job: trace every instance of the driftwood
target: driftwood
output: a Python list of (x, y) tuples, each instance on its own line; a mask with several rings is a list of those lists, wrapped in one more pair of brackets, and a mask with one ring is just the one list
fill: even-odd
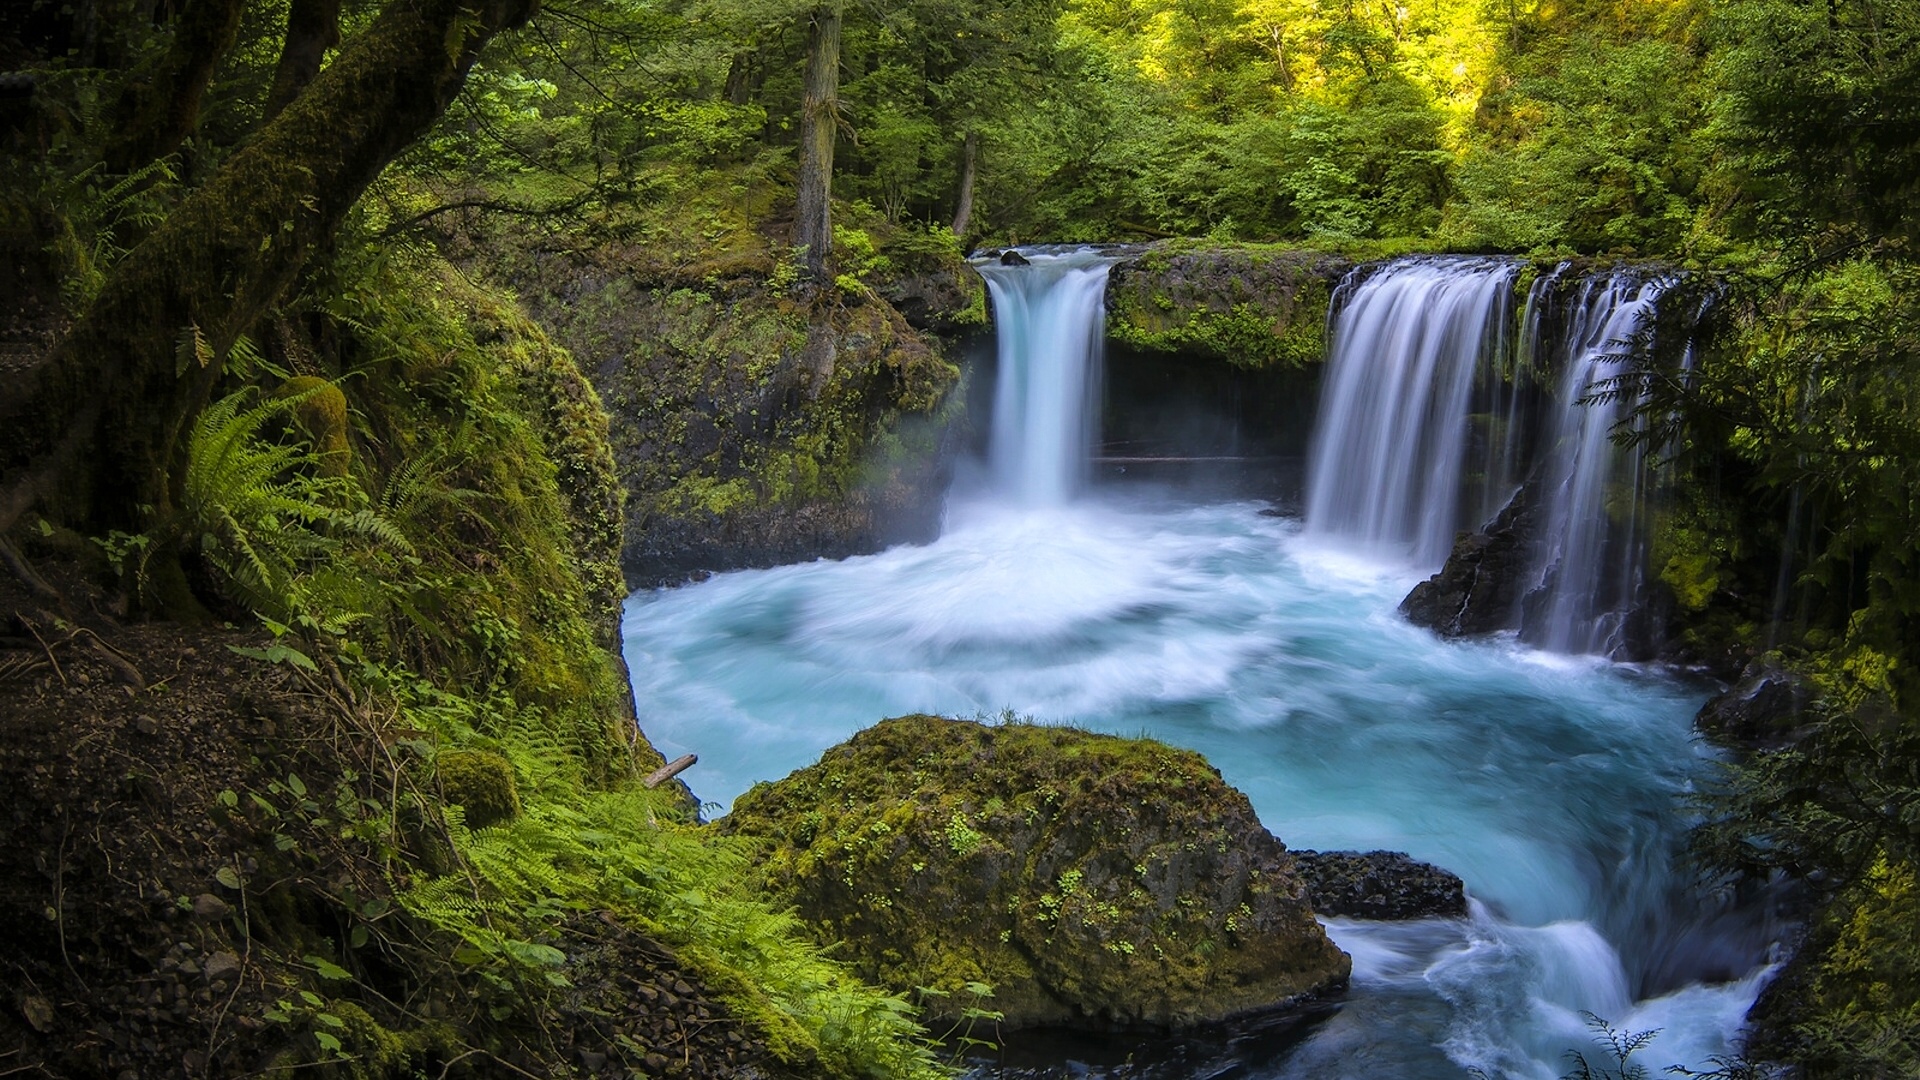
[(697, 754), (687, 754), (669, 763), (651, 774), (643, 780), (643, 786), (650, 789), (655, 788), (697, 763)]

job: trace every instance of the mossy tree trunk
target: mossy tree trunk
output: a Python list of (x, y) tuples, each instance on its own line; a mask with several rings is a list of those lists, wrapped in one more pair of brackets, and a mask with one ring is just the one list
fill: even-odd
[(964, 241), (970, 226), (973, 209), (979, 145), (978, 132), (968, 131), (965, 135), (962, 145), (960, 174), (956, 209), (952, 223), (951, 229), (956, 238)]
[(105, 153), (106, 164), (112, 172), (128, 172), (173, 152), (191, 134), (199, 116), (201, 101), (219, 63), (232, 47), (238, 34), (245, 0), (189, 0), (177, 21), (172, 41), (153, 73), (130, 82), (115, 106), (113, 135)]
[(286, 35), (263, 115), (270, 120), (295, 99), (318, 74), (327, 51), (339, 43), (338, 24), (341, 0), (291, 0), (288, 15)]
[[(139, 507), (164, 520), (174, 504), (182, 432), (188, 429), (221, 375), (226, 352), (282, 297), (315, 251), (328, 243), (348, 210), (378, 173), (438, 117), (457, 93), (479, 50), (499, 31), (525, 23), (540, 0), (391, 0), (326, 71), (116, 266), (100, 293), (38, 371), (28, 392), (0, 401), (1, 532), (37, 501), (52, 503), (57, 516), (92, 529), (141, 526)], [(194, 336), (206, 343), (196, 356)]]
[(800, 122), (800, 158), (794, 236), (794, 245), (804, 247), (808, 269), (816, 281), (824, 278), (831, 251), (830, 197), (837, 122), (839, 65), (842, 15), (837, 7), (826, 5), (814, 9), (810, 16), (809, 42), (804, 79), (804, 94)]

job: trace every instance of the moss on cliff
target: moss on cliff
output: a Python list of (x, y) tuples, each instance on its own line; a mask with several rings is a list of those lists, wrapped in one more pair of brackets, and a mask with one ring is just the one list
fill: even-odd
[(819, 764), (748, 792), (718, 827), (767, 842), (763, 874), (826, 939), (845, 940), (862, 974), (901, 991), (928, 988), (927, 1012), (949, 1019), (965, 1004), (968, 983), (990, 983), (1007, 1025), (1181, 1026), (1272, 1006), (1344, 983), (1349, 964), (1311, 918), (1285, 848), (1259, 825), (1247, 801), (1198, 755), (1156, 743), (1025, 724), (994, 725), (915, 715), (882, 722), (824, 755)]
[(577, 281), (566, 306), (542, 309), (579, 355), (591, 357), (594, 377), (613, 414), (612, 441), (628, 492), (625, 570), (635, 583), (674, 579), (685, 572), (869, 549), (901, 536), (888, 532), (892, 517), (906, 521), (907, 535), (921, 530), (939, 491), (936, 459), (876, 461), (876, 453), (905, 423), (935, 415), (960, 375), (938, 344), (923, 336), (885, 302), (836, 290), (796, 294), (754, 277), (703, 286), (651, 285), (616, 275)]
[(1335, 283), (1353, 263), (1341, 257), (1302, 249), (1260, 245), (1204, 246), (1164, 243), (1119, 263), (1113, 270), (1108, 291), (1108, 333), (1115, 339), (1141, 348), (1220, 359), (1242, 367), (1304, 366), (1324, 359), (1328, 308)]

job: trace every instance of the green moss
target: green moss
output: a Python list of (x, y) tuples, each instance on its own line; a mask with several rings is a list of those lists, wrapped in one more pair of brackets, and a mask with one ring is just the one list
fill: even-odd
[(446, 802), (463, 807), (467, 825), (472, 828), (484, 828), (516, 817), (522, 809), (513, 764), (500, 754), (479, 750), (442, 750), (435, 758), (435, 767)]
[(1348, 264), (1315, 252), (1254, 246), (1194, 246), (1167, 243), (1116, 267), (1110, 283), (1108, 329), (1111, 337), (1140, 348), (1218, 359), (1253, 370), (1277, 366), (1300, 367), (1323, 360), (1331, 284)]
[(1666, 584), (1682, 607), (1689, 611), (1697, 611), (1705, 608), (1719, 587), (1719, 560), (1709, 553), (1696, 551), (1691, 553), (1675, 553), (1669, 557), (1660, 572), (1660, 580)]
[(1774, 1020), (1784, 1021), (1793, 1059), (1811, 1076), (1908, 1076), (1920, 1068), (1920, 939), (1913, 930), (1920, 922), (1920, 893), (1912, 864), (1883, 853), (1856, 884), (1825, 906), (1797, 963), (1805, 970), (1791, 974), (1800, 992), (1770, 1005), (1785, 1012)]
[(768, 843), (761, 866), (772, 889), (795, 905), (825, 940), (845, 940), (863, 975), (903, 992), (926, 987), (935, 994), (925, 1007), (942, 1022), (958, 1019), (970, 982), (994, 985), (993, 1005), (1013, 1027), (1094, 1017), (1112, 1023), (1182, 1024), (1280, 1000), (1345, 977), (1346, 964), (1300, 902), (1283, 849), (1259, 827), (1249, 806), (1197, 755), (1155, 743), (1024, 724), (989, 725), (920, 716), (887, 720), (828, 752), (819, 764), (743, 795), (721, 827)]
[(280, 399), (297, 399), (293, 407), (294, 418), (312, 446), (322, 475), (344, 478), (350, 471), (352, 458), (348, 435), (348, 414), (346, 397), (339, 388), (326, 380), (315, 376), (296, 376), (285, 383), (274, 395)]

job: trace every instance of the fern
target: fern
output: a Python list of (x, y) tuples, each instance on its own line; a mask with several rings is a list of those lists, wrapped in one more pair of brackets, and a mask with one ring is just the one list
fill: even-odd
[(71, 309), (77, 312), (91, 302), (104, 284), (112, 266), (130, 249), (129, 236), (156, 227), (169, 212), (169, 195), (176, 179), (170, 159), (161, 159), (102, 186), (107, 177), (105, 164), (95, 164), (57, 187), (50, 204), (64, 208), (63, 226), (49, 250), (65, 264), (68, 272), (61, 289)]
[[(303, 574), (337, 552), (349, 541), (409, 554), (413, 547), (398, 527), (368, 507), (351, 505), (364, 499), (357, 487), (343, 479), (314, 475), (315, 456), (305, 446), (265, 440), (262, 430), (272, 421), (284, 419), (305, 398), (301, 394), (248, 405), (255, 394), (250, 387), (213, 402), (200, 414), (189, 436), (180, 511), (188, 546), (215, 568), (241, 601), (261, 613), (284, 619), (303, 612), (301, 586)], [(340, 612), (322, 612), (321, 621)]]
[[(485, 743), (514, 762), (523, 790), (540, 792), (520, 817), (485, 830), (453, 829), (465, 871), (414, 883), (401, 897), (408, 911), (460, 937), (465, 946), (458, 958), (505, 984), (510, 977), (552, 979), (551, 955), (525, 947), (530, 924), (563, 911), (586, 908), (616, 911), (677, 950), (715, 985), (731, 1006), (767, 1030), (771, 1046), (798, 1058), (817, 1057), (832, 1073), (844, 1076), (875, 1075), (932, 1080), (946, 1076), (905, 1000), (868, 987), (806, 939), (794, 916), (774, 910), (750, 888), (749, 855), (742, 845), (679, 823), (679, 811), (662, 794), (635, 787), (593, 792), (581, 786), (575, 756), (556, 742), (554, 718), (537, 709), (521, 709), (489, 723), (501, 736)], [(492, 709), (439, 692), (430, 706), (407, 710), (412, 724), (457, 726), (471, 738), (473, 724)]]

